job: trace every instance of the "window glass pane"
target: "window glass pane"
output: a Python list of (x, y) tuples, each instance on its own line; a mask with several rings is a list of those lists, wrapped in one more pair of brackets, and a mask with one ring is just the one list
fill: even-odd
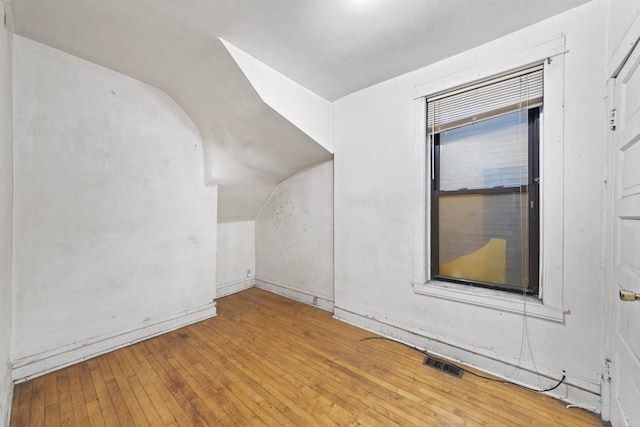
[(527, 203), (527, 193), (455, 195), (439, 197), (439, 275), (456, 278), (510, 286), (520, 289), (527, 284), (528, 248)]
[(515, 187), (527, 184), (528, 178), (528, 115), (527, 110), (522, 110), (440, 133), (440, 191), (454, 191), (464, 189), (478, 189), (504, 187)]

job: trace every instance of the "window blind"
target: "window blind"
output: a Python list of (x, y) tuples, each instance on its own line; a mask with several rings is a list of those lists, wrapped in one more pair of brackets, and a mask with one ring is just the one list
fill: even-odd
[(524, 109), (532, 108), (542, 104), (543, 92), (543, 66), (540, 65), (497, 78), (492, 80), (427, 98), (427, 130), (429, 134), (436, 133), (507, 113)]

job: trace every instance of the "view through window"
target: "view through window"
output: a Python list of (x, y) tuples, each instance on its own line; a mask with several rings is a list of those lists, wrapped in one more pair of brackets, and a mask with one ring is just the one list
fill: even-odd
[(542, 106), (542, 65), (474, 86), (457, 90), (427, 99), (427, 130), (432, 151), (431, 208), (431, 277), (437, 279), (537, 295), (539, 278), (539, 125)]

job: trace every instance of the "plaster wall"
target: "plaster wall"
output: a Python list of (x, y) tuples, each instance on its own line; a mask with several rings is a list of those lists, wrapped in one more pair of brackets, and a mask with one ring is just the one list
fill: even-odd
[[(633, 0), (609, 0), (607, 44), (607, 58), (610, 66), (608, 70), (610, 75), (623, 61), (624, 57), (630, 50), (637, 41), (637, 37), (640, 26), (640, 2)], [(611, 75), (606, 76), (611, 78)]]
[(11, 9), (9, 4), (0, 2), (0, 425), (8, 424), (12, 391), (10, 360), (10, 351), (12, 320), (12, 249), (13, 175), (13, 166), (12, 105), (12, 34), (10, 30), (11, 20)]
[(239, 222), (219, 223), (217, 230), (217, 289), (216, 296), (219, 298), (250, 287), (254, 286), (255, 262), (255, 221), (241, 221)]
[(201, 138), (195, 125), (166, 94), (138, 81), (41, 44), (16, 36), (14, 40), (14, 144), (15, 187), (13, 325), (12, 355), (15, 380), (21, 380), (208, 317), (215, 316), (216, 242), (216, 187), (204, 186)]
[(204, 167), (203, 178), (212, 187), (218, 186), (218, 222), (253, 220), (266, 199), (281, 180), (320, 161), (329, 159), (331, 154), (262, 100), (218, 37), (232, 28), (255, 35), (256, 24), (274, 28), (264, 17), (272, 15), (280, 27), (282, 15), (291, 5), (280, 5), (277, 12), (272, 11), (274, 4), (253, 4), (249, 9), (235, 4), (198, 0), (188, 5), (163, 2), (142, 3), (125, 0), (112, 0), (108, 2), (88, 2), (84, 1), (55, 2), (19, 1), (14, 6), (17, 24), (17, 34), (69, 53), (146, 83), (165, 92), (187, 113), (201, 132)]
[(256, 286), (329, 310), (332, 310), (334, 300), (333, 283), (333, 161), (328, 161), (317, 165), (295, 175), (282, 182), (271, 195), (256, 217)]
[(331, 139), (331, 105), (328, 101), (312, 92), (229, 43), (222, 40), (223, 43), (263, 101), (327, 150), (332, 153)]
[[(603, 99), (605, 95), (605, 31), (606, 1), (594, 1), (585, 5), (482, 46), (405, 75), (387, 81), (336, 101), (333, 108), (335, 164), (335, 313), (337, 317), (400, 339), (535, 387), (553, 386), (566, 370), (566, 383), (553, 392), (555, 396), (596, 410), (600, 408), (600, 378), (604, 362), (602, 336), (603, 329), (602, 298), (604, 278), (603, 268), (604, 140), (606, 117)], [(568, 311), (561, 322), (546, 320), (463, 302), (416, 294), (412, 286), (414, 263), (415, 176), (414, 159), (416, 134), (425, 131), (414, 128), (416, 87), (474, 69), (480, 65), (503, 60), (508, 55), (562, 36), (566, 38), (566, 54), (562, 55), (564, 62), (564, 117), (554, 118), (561, 123), (563, 169), (555, 172), (561, 178), (549, 185), (561, 185), (563, 193), (560, 234), (545, 235), (560, 251), (562, 274), (558, 282), (544, 285), (563, 296), (563, 305)]]

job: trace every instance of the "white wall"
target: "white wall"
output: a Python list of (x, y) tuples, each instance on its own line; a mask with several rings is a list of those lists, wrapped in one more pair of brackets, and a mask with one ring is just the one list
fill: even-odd
[[(382, 83), (339, 100), (334, 105), (335, 190), (335, 312), (337, 317), (350, 321), (534, 386), (548, 386), (566, 370), (568, 387), (562, 386), (554, 392), (556, 396), (599, 410), (600, 375), (604, 361), (602, 339), (603, 246), (604, 156), (603, 146), (605, 127), (604, 95), (605, 31), (606, 2), (598, 0), (493, 42), (409, 74)], [(563, 138), (564, 171), (561, 175), (564, 197), (563, 236), (545, 236), (559, 240), (564, 275), (558, 284), (568, 312), (562, 323), (530, 317), (524, 320), (523, 315), (414, 293), (412, 282), (414, 264), (414, 168), (414, 100), (417, 87), (503, 59), (506, 54), (558, 38), (563, 33), (566, 37), (564, 92), (565, 101)]]
[(219, 223), (217, 229), (217, 290), (215, 295), (219, 298), (254, 286), (255, 262), (255, 221), (241, 221), (239, 222)]
[(608, 77), (610, 77), (615, 68), (622, 64), (624, 57), (637, 40), (637, 32), (640, 27), (640, 2), (633, 0), (609, 0), (607, 42)]
[(312, 92), (226, 41), (222, 40), (224, 45), (264, 102), (272, 108), (330, 152), (333, 151), (331, 141), (331, 103), (325, 99)]
[(0, 2), (0, 54), (0, 98), (0, 425), (8, 424), (8, 418), (12, 386), (10, 364), (10, 350), (12, 319), (12, 297), (11, 256), (12, 234), (13, 193), (12, 116), (12, 34), (4, 25), (4, 18), (10, 24), (11, 20), (9, 4)]
[(201, 139), (196, 126), (167, 95), (138, 81), (21, 37), (15, 37), (14, 126), (14, 164), (15, 180), (13, 344), (14, 378), (19, 380), (215, 314), (216, 188), (204, 186)]
[(334, 296), (333, 287), (333, 162), (329, 161), (310, 168), (287, 179), (278, 186), (261, 210), (256, 218), (256, 286), (329, 310), (333, 307)]

